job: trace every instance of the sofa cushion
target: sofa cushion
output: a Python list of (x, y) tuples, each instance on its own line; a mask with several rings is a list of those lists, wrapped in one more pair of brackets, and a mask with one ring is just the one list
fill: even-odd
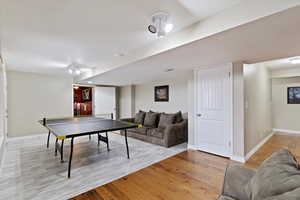
[(145, 127), (141, 127), (143, 128), (135, 128), (127, 130), (129, 131), (140, 134), (145, 135), (147, 135), (147, 132), (149, 128)]
[(159, 114), (154, 112), (147, 112), (145, 116), (144, 122), (144, 126), (149, 127), (156, 128), (157, 126), (157, 121)]
[(271, 157), (264, 161), (261, 166), (257, 171), (257, 172), (249, 182), (246, 187), (248, 188), (249, 198), (253, 200), (259, 200), (274, 197), (274, 200), (276, 199), (275, 196), (281, 195), (285, 193), (288, 193), (300, 188), (300, 173), (299, 166), (293, 155), (289, 151), (288, 149), (281, 149), (281, 150), (272, 154)]
[(175, 123), (179, 123), (183, 121), (183, 118), (182, 113), (180, 110), (179, 112), (175, 113)]
[(154, 128), (156, 129), (151, 129), (148, 131), (148, 135), (154, 137), (161, 139), (165, 138), (164, 137), (164, 132), (165, 128)]
[(161, 113), (160, 116), (159, 123), (158, 127), (160, 128), (164, 128), (169, 125), (174, 123), (176, 115), (175, 114), (171, 114)]
[(146, 113), (145, 112), (140, 110), (138, 113), (137, 112), (134, 119), (134, 123), (139, 124), (144, 124), (144, 120)]
[(299, 200), (300, 198), (300, 188), (294, 190), (293, 191), (287, 192), (283, 194), (270, 197), (263, 199), (266, 200)]

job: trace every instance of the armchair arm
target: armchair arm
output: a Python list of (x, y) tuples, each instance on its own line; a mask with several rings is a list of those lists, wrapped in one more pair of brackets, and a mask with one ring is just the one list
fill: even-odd
[(122, 118), (119, 120), (127, 122), (134, 123), (134, 119), (136, 118)]
[(186, 119), (185, 118), (182, 122), (173, 124), (166, 127), (164, 137), (165, 142), (165, 146), (169, 147), (176, 144), (180, 143), (184, 141), (187, 141), (188, 129), (188, 124)]
[(229, 196), (236, 199), (245, 200), (250, 200), (250, 198), (247, 194), (249, 193), (246, 190), (246, 185), (250, 180), (256, 172), (256, 170), (255, 169), (247, 168), (243, 166), (236, 165), (232, 165), (227, 167), (225, 174), (223, 188), (222, 195)]

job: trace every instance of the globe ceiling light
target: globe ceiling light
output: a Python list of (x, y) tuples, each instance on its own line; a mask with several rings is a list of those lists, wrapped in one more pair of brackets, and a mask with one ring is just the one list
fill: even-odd
[(73, 63), (71, 64), (67, 67), (67, 69), (69, 74), (74, 75), (80, 75), (82, 73), (81, 68), (77, 65)]

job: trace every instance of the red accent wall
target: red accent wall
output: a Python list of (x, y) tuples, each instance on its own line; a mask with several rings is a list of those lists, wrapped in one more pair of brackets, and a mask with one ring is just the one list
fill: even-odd
[[(74, 115), (92, 115), (92, 88), (86, 87), (79, 87), (78, 89), (74, 88)], [(90, 99), (88, 101), (83, 99), (83, 91), (87, 89), (89, 89), (89, 95)]]

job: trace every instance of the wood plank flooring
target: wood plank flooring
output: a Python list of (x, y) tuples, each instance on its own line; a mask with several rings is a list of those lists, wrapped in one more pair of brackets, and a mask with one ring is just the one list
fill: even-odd
[[(193, 199), (202, 200), (216, 200), (221, 191), (224, 174), (227, 165), (234, 162), (224, 158), (198, 151), (189, 150), (167, 159), (134, 173), (112, 182), (94, 189), (90, 191), (73, 198), (71, 200), (163, 200), (161, 199), (170, 200), (176, 199), (185, 200), (189, 200)], [(283, 147), (287, 147), (292, 151), (298, 160), (300, 160), (300, 136), (294, 135), (282, 135), (276, 134), (247, 161), (246, 166), (256, 168), (268, 157), (274, 152)]]

